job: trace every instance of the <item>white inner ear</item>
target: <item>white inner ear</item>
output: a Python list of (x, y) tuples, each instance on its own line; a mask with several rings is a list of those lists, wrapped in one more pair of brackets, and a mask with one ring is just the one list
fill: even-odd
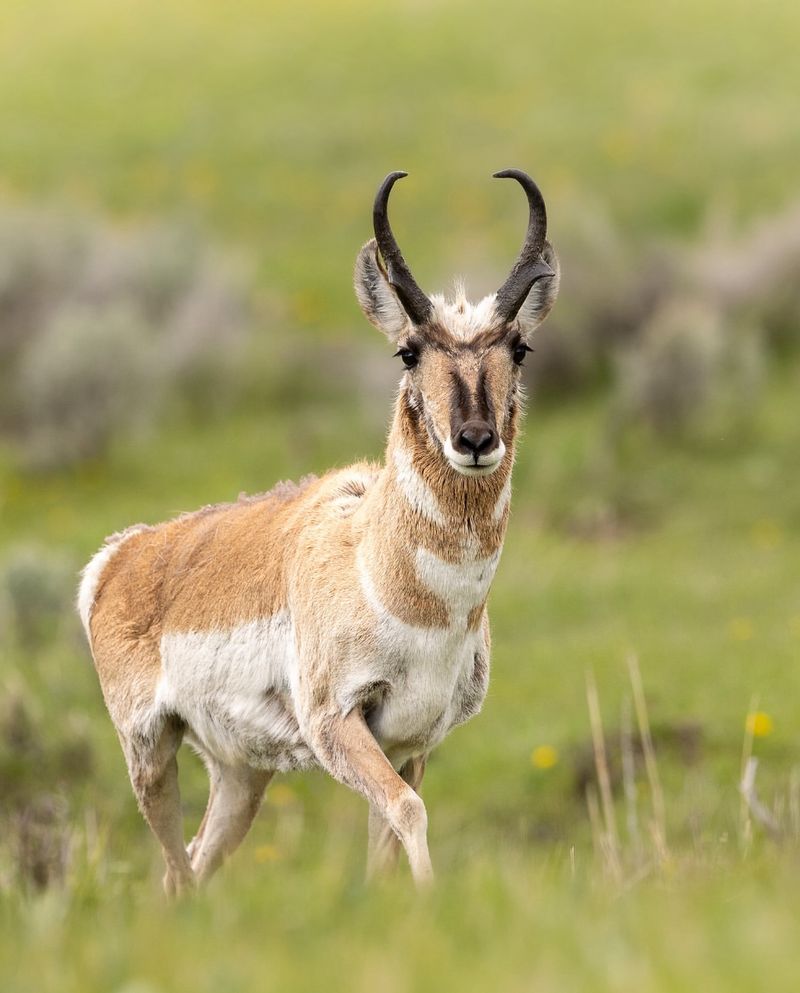
[(555, 272), (555, 276), (539, 279), (532, 287), (518, 314), (518, 319), (522, 334), (527, 338), (545, 320), (553, 306), (558, 295), (560, 282), (560, 266), (557, 254), (550, 243), (546, 241), (542, 256)]
[(390, 285), (378, 260), (376, 240), (372, 239), (363, 246), (356, 260), (354, 283), (357, 298), (363, 312), (369, 321), (395, 342), (407, 328), (409, 319), (396, 294)]

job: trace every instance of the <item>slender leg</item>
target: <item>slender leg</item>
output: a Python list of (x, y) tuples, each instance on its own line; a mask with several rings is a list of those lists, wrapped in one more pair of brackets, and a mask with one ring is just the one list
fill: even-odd
[(407, 854), (414, 880), (420, 886), (432, 881), (433, 876), (426, 838), (427, 816), (423, 802), (411, 786), (395, 771), (371, 733), (360, 710), (356, 709), (343, 718), (330, 712), (316, 715), (309, 728), (311, 743), (320, 762), (334, 778), (365, 796), (376, 813), (387, 822), (402, 844)]
[(192, 843), (191, 864), (197, 880), (201, 882), (207, 880), (236, 849), (245, 837), (261, 805), (265, 788), (273, 775), (272, 771), (252, 769), (246, 766), (233, 767), (217, 763), (208, 765), (212, 779), (209, 804), (198, 834)]
[[(370, 805), (369, 822), (369, 837), (367, 863), (367, 878), (372, 879), (389, 871), (395, 866), (400, 847), (400, 839), (375, 805)], [(425, 756), (419, 756), (408, 760), (400, 770), (400, 776), (418, 793), (425, 769)]]
[(204, 832), (213, 806), (215, 793), (214, 776), (214, 770), (211, 769), (208, 762), (205, 763), (209, 774), (210, 783), (209, 788), (209, 795), (206, 808), (202, 819), (196, 833), (187, 846), (187, 854), (190, 861), (200, 843)]
[(124, 743), (131, 780), (141, 811), (151, 829), (161, 844), (166, 870), (163, 883), (168, 896), (180, 895), (194, 888), (194, 876), (185, 848), (176, 754), (182, 739), (182, 728), (169, 722), (163, 729), (156, 741), (129, 740)]

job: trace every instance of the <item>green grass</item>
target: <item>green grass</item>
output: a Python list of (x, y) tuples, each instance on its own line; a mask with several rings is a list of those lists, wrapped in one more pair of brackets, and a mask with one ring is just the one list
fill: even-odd
[[(602, 395), (531, 407), (519, 460), (509, 538), (492, 596), (493, 679), (483, 714), (446, 741), (431, 761), (424, 787), (438, 886), (423, 898), (413, 894), (406, 873), (372, 890), (361, 884), (367, 818), (363, 802), (320, 774), (281, 778), (242, 849), (205, 894), (171, 908), (161, 901), (157, 850), (138, 813), (77, 622), (63, 619), (26, 644), (0, 608), (0, 823), (0, 986), (11, 993), (329, 990), (797, 990), (798, 854), (794, 829), (779, 847), (755, 829), (752, 843), (742, 838), (738, 784), (745, 718), (754, 698), (774, 722), (774, 733), (755, 742), (762, 799), (787, 805), (800, 748), (799, 364), (789, 358), (773, 371), (752, 425), (707, 440), (669, 444), (634, 435), (613, 442)], [(505, 271), (522, 229), (519, 198), (487, 176), (504, 165), (523, 165), (542, 180), (557, 242), (558, 219), (597, 201), (617, 220), (627, 242), (695, 231), (715, 209), (743, 219), (784, 204), (796, 189), (799, 7), (786, 1), (750, 7), (731, 3), (611, 4), (329, 4), (55, 3), (7, 2), (0, 13), (0, 183), (8, 197), (77, 201), (132, 222), (165, 213), (187, 213), (254, 260), (268, 338), (295, 341), (313, 368), (318, 337), (364, 343), (365, 363), (391, 361), (356, 311), (349, 286), (354, 253), (369, 233), (369, 203), (376, 181), (392, 167), (413, 173), (397, 193), (396, 226), (425, 287), (463, 270), (477, 290), (488, 290)], [(256, 363), (245, 403), (225, 417), (175, 417), (160, 433), (116, 446), (103, 461), (51, 476), (27, 477), (0, 453), (0, 562), (26, 544), (63, 556), (75, 572), (109, 532), (380, 452), (389, 404), (356, 402), (341, 388), (363, 370), (337, 367), (320, 396), (298, 370), (297, 393), (258, 397)], [(616, 741), (631, 651), (640, 659), (666, 800), (669, 858), (639, 873), (617, 799), (625, 866), (623, 884), (611, 879), (595, 844), (579, 782), (592, 763), (584, 673), (595, 672), (610, 745)], [(57, 797), (51, 832), (73, 846), (65, 881), (41, 893), (18, 872), (19, 813)], [(181, 758), (188, 831), (203, 814), (205, 781), (196, 759)], [(558, 750), (552, 769), (535, 768), (530, 755), (541, 744)], [(646, 836), (650, 794), (639, 770), (639, 811)], [(268, 342), (258, 363), (269, 385), (277, 352)], [(29, 732), (11, 721), (15, 700), (27, 716)]]
[[(493, 684), (482, 716), (452, 735), (433, 757), (425, 785), (439, 885), (434, 893), (418, 902), (405, 876), (374, 891), (361, 885), (366, 816), (363, 802), (318, 774), (284, 778), (242, 849), (208, 893), (178, 908), (165, 908), (158, 892), (158, 854), (137, 812), (90, 664), (77, 638), (50, 640), (37, 654), (21, 655), (10, 685), (29, 702), (51, 752), (74, 738), (89, 743), (93, 765), (86, 779), (66, 780), (76, 850), (67, 883), (41, 895), (13, 889), (3, 894), (2, 950), (17, 990), (128, 989), (227, 988), (364, 989), (379, 981), (391, 989), (483, 989), (490, 980), (508, 989), (684, 989), (694, 979), (711, 989), (790, 988), (798, 976), (788, 952), (796, 919), (797, 857), (791, 846), (781, 852), (758, 835), (744, 856), (739, 833), (738, 777), (745, 715), (755, 694), (776, 725), (772, 736), (756, 742), (763, 797), (785, 797), (800, 745), (797, 716), (800, 643), (795, 459), (800, 429), (786, 414), (797, 391), (800, 369), (779, 375), (751, 435), (733, 454), (683, 448), (627, 452), (598, 472), (593, 457), (602, 436), (602, 410), (595, 401), (563, 411), (531, 412), (520, 460), (510, 538), (492, 597), (494, 632)], [(247, 419), (211, 425), (195, 437), (178, 428), (148, 445), (114, 454), (100, 481), (94, 469), (27, 489), (12, 479), (3, 514), (5, 540), (51, 542), (83, 558), (104, 531), (134, 518), (156, 519), (198, 501), (225, 496), (276, 466), (296, 471), (293, 438), (305, 441), (305, 469), (345, 458), (353, 431), (367, 433), (367, 455), (379, 452), (379, 427), (334, 406), (309, 418), (272, 419), (271, 431)], [(633, 649), (640, 657), (666, 797), (670, 860), (638, 881), (619, 813), (630, 884), (621, 888), (604, 872), (575, 780), (590, 754), (583, 671), (594, 669), (611, 741), (628, 685), (624, 657)], [(594, 504), (615, 510), (624, 483), (624, 507), (640, 508), (613, 536), (574, 537), (563, 506), (581, 511), (588, 487)], [(188, 830), (198, 821), (204, 802), (204, 777), (188, 754), (183, 761)], [(702, 730), (697, 752), (689, 762), (669, 733), (693, 722)], [(533, 768), (530, 752), (541, 743), (557, 747), (560, 761), (549, 771)], [(51, 767), (27, 772), (29, 788), (50, 788), (59, 775)], [(644, 833), (649, 802), (642, 772), (640, 808)]]
[(14, 921), (6, 938), (17, 941), (20, 963), (13, 990), (122, 990), (225, 989), (237, 993), (255, 988), (273, 990), (487, 990), (684, 990), (696, 987), (726, 993), (756, 989), (795, 990), (797, 974), (791, 951), (795, 942), (797, 867), (778, 867), (774, 858), (763, 858), (745, 866), (735, 876), (694, 866), (688, 879), (643, 886), (613, 897), (606, 887), (572, 879), (563, 864), (518, 864), (507, 858), (499, 872), (495, 860), (474, 861), (447, 885), (422, 901), (397, 885), (366, 895), (330, 869), (300, 876), (296, 865), (273, 866), (263, 881), (252, 870), (230, 874), (227, 888), (236, 887), (235, 901), (219, 887), (186, 905), (166, 909), (126, 892), (99, 903), (90, 896), (68, 902), (54, 894), (25, 909), (22, 922)]

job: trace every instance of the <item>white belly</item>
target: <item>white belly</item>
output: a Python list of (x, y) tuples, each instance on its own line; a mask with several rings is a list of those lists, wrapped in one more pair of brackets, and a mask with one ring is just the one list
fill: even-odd
[(188, 739), (221, 762), (282, 770), (313, 764), (313, 756), (300, 734), (291, 697), (290, 677), (297, 664), (294, 633), (288, 611), (282, 611), (271, 617), (257, 620), (223, 631), (168, 633), (161, 638), (163, 675), (159, 690), (159, 705), (182, 718), (188, 726)]

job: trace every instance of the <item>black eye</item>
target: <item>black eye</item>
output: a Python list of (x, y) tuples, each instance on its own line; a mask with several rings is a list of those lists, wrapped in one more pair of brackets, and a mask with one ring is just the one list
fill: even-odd
[(395, 355), (395, 357), (400, 357), (406, 368), (414, 368), (418, 363), (418, 355), (413, 350), (406, 348), (401, 348)]
[(526, 354), (533, 351), (526, 343), (519, 343), (513, 350), (513, 361), (518, 365), (522, 365), (525, 358)]

